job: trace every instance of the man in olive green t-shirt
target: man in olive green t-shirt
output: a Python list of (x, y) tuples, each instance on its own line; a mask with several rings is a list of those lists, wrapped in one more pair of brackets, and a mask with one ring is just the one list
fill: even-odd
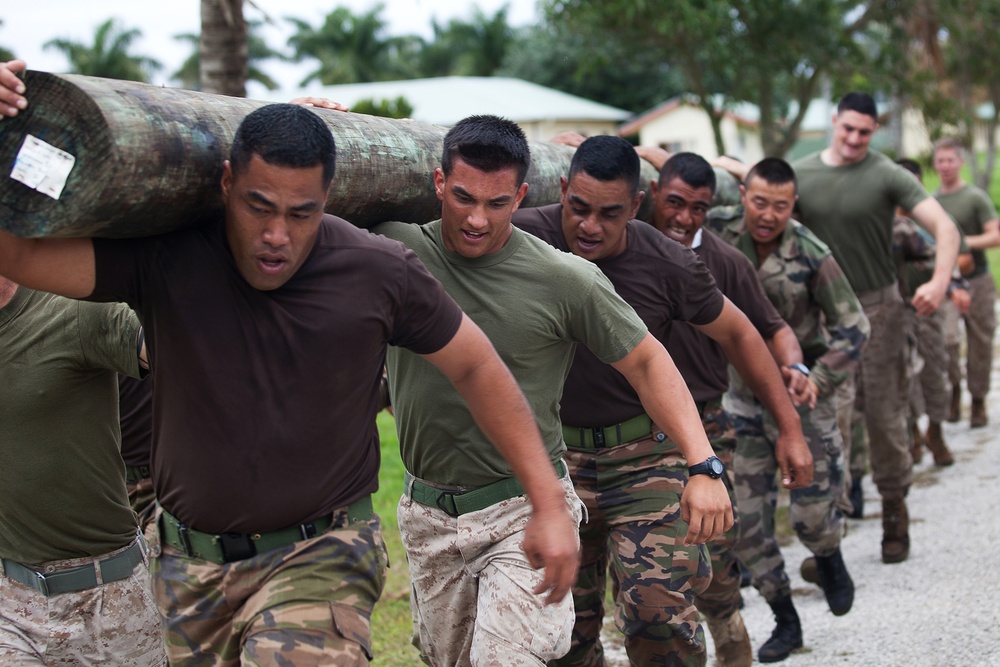
[[(934, 167), (941, 177), (941, 185), (934, 195), (943, 207), (955, 220), (966, 237), (966, 242), (972, 251), (975, 267), (968, 277), (971, 297), (969, 312), (964, 316), (967, 339), (967, 383), (972, 399), (970, 427), (983, 427), (987, 422), (985, 398), (989, 390), (993, 351), (995, 285), (987, 261), (985, 250), (1000, 245), (1000, 222), (994, 203), (986, 192), (974, 185), (965, 182), (960, 173), (964, 160), (964, 148), (956, 138), (944, 138), (934, 144)], [(950, 367), (949, 374), (952, 385), (951, 422), (960, 418), (961, 376), (956, 316), (948, 318), (955, 330), (949, 338)]]
[(898, 288), (892, 252), (892, 225), (897, 205), (906, 210), (937, 239), (935, 271), (930, 281), (916, 289), (911, 303), (919, 316), (936, 311), (944, 298), (957, 256), (960, 235), (946, 213), (910, 174), (868, 146), (878, 126), (875, 100), (865, 93), (849, 93), (842, 98), (833, 119), (833, 136), (830, 146), (793, 164), (799, 180), (799, 219), (829, 246), (860, 300), (871, 325), (871, 338), (858, 368), (856, 385), (863, 398), (864, 419), (870, 438), (872, 475), (883, 501), (882, 560), (887, 563), (904, 561), (909, 555), (908, 513), (904, 499), (912, 480), (912, 462), (906, 428), (907, 384), (905, 346), (899, 345), (899, 334), (906, 326), (904, 306)]

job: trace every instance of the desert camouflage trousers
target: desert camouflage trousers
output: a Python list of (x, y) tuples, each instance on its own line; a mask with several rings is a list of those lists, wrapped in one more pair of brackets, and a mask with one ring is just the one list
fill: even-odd
[[(775, 512), (778, 495), (777, 473), (779, 469), (775, 455), (778, 428), (771, 414), (760, 409), (754, 417), (735, 416), (738, 439), (734, 462), (735, 486), (739, 515), (740, 535), (735, 548), (738, 557), (751, 574), (753, 584), (769, 602), (790, 594), (790, 583), (775, 533)], [(789, 517), (796, 534), (805, 546), (816, 555), (828, 556), (838, 548), (845, 528), (845, 516), (838, 504), (843, 495), (844, 474), (842, 437), (838, 428), (836, 398), (832, 396), (818, 400), (815, 409), (799, 408), (803, 434), (814, 460), (814, 478), (810, 486), (790, 491)]]
[[(4, 576), (0, 576), (0, 665), (7, 667), (39, 667), (45, 665), (123, 665), (145, 667), (158, 667), (166, 664), (160, 622), (150, 588), (148, 561), (145, 557), (134, 568), (131, 576), (85, 590), (49, 596)], [(88, 557), (47, 562), (35, 569), (51, 572), (92, 564), (99, 558)], [(98, 557), (102, 559), (125, 551), (130, 545)]]
[(687, 479), (687, 463), (677, 447), (655, 428), (652, 436), (606, 449), (568, 449), (566, 459), (576, 491), (585, 504), (589, 519), (581, 529), (581, 569), (572, 593), (577, 614), (569, 653), (551, 665), (598, 667), (606, 665), (600, 636), (605, 610), (604, 604), (609, 570), (615, 604), (615, 625), (625, 636), (625, 647), (632, 666), (702, 666), (706, 664), (705, 637), (693, 599), (708, 588), (712, 573), (706, 545), (684, 546), (683, 541), (689, 525), (681, 519), (681, 498)]
[[(439, 509), (412, 500), (408, 491), (400, 500), (396, 516), (410, 568), (411, 601), (414, 623), (414, 642), (426, 663), (438, 667), (543, 667), (548, 660), (564, 655), (569, 648), (574, 617), (572, 596), (568, 595), (559, 603), (545, 606), (546, 594), (534, 594), (534, 589), (543, 581), (544, 571), (532, 568), (522, 548), (524, 531), (531, 516), (531, 503), (522, 495), (495, 503), (487, 508), (453, 517)], [(561, 480), (570, 514), (579, 525), (584, 510), (568, 476)]]
[(953, 304), (947, 303), (944, 307), (950, 307), (955, 317), (949, 318), (950, 327), (946, 333), (949, 345), (949, 378), (953, 386), (961, 386), (962, 377), (960, 361), (960, 333), (958, 329), (958, 321), (960, 317), (964, 320), (967, 343), (966, 383), (969, 391), (974, 399), (983, 399), (989, 393), (993, 353), (993, 337), (996, 324), (994, 306), (996, 290), (991, 271), (969, 279), (971, 303), (969, 313), (961, 317)]
[(368, 665), (371, 659), (370, 614), (384, 584), (387, 559), (378, 516), (348, 524), (346, 509), (337, 511), (331, 528), (325, 533), (239, 561), (222, 565), (189, 556), (169, 546), (159, 544), (157, 520), (146, 529), (152, 549), (151, 569), (154, 593), (166, 633), (166, 651), (171, 664), (190, 666), (274, 665), (355, 667)]
[(944, 310), (940, 309), (930, 315), (919, 317), (913, 312), (908, 310), (909, 327), (914, 335), (916, 358), (911, 364), (911, 379), (909, 399), (909, 415), (908, 422), (911, 429), (922, 414), (926, 414), (930, 421), (940, 423), (946, 420), (949, 406), (950, 392), (948, 380), (948, 367), (949, 361), (944, 332), (946, 316)]

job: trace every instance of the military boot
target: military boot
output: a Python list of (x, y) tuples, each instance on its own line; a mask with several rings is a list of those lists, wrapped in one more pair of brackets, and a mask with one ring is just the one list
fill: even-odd
[(928, 427), (926, 438), (927, 448), (931, 451), (935, 465), (942, 467), (954, 464), (954, 459), (944, 440), (940, 422), (930, 421)]
[(952, 389), (952, 394), (947, 421), (950, 423), (957, 423), (961, 417), (961, 386), (955, 385)]
[(820, 581), (820, 585), (824, 592), (825, 597), (832, 612), (836, 616), (842, 616), (849, 612), (853, 603), (855, 587), (844, 563), (839, 547), (834, 553), (828, 556), (816, 556), (815, 560)]
[(848, 516), (857, 519), (863, 518), (864, 512), (864, 502), (862, 482), (860, 476), (852, 476), (851, 488), (850, 489), (849, 498), (852, 508)]
[(707, 623), (716, 648), (716, 664), (720, 667), (750, 667), (752, 660), (752, 648), (749, 636), (739, 611), (735, 611), (732, 615), (725, 619), (707, 618)]
[(987, 426), (988, 420), (984, 399), (979, 399), (973, 398), (972, 402), (970, 422), (970, 428), (977, 428)]
[(801, 624), (790, 595), (786, 595), (769, 604), (775, 617), (776, 626), (770, 637), (760, 648), (758, 652), (758, 658), (760, 662), (765, 663), (777, 662), (786, 659), (792, 651), (803, 646)]
[(922, 459), (924, 440), (924, 436), (918, 424), (914, 424), (912, 428), (911, 455), (912, 459), (915, 464), (920, 463)]
[(907, 560), (909, 553), (908, 515), (905, 498), (901, 496), (883, 497), (882, 524), (883, 522), (882, 559), (883, 563), (897, 563)]

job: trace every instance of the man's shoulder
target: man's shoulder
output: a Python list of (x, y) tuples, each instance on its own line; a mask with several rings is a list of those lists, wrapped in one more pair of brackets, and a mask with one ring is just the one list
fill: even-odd
[(683, 245), (666, 236), (650, 224), (636, 219), (628, 222), (628, 233), (631, 234), (626, 252), (633, 254), (640, 254), (666, 260), (663, 264), (664, 270), (668, 270), (678, 265), (684, 266), (699, 260), (695, 252)]
[(788, 223), (792, 236), (801, 253), (810, 257), (817, 258), (821, 258), (832, 255), (829, 247), (813, 232), (808, 228), (794, 219), (790, 219)]

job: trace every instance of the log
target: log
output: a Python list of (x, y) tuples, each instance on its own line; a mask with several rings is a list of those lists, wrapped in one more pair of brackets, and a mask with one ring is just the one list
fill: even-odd
[[(219, 180), (237, 127), (246, 114), (268, 102), (221, 96), (133, 82), (31, 71), (24, 76), (30, 105), (15, 118), (0, 122), (0, 212), (0, 228), (22, 237), (131, 237), (157, 234), (195, 224), (220, 213)], [(433, 191), (433, 171), (439, 165), (445, 128), (416, 122), (316, 109), (333, 133), (337, 147), (337, 171), (330, 188), (327, 210), (365, 228), (386, 219), (422, 223), (440, 217), (440, 205)], [(540, 206), (560, 200), (559, 177), (567, 173), (573, 149), (545, 142), (531, 142), (532, 165), (527, 178), (530, 185), (524, 206)], [(643, 186), (656, 177), (655, 171), (644, 162)], [(60, 191), (59, 175), (69, 170)], [(642, 214), (648, 213), (650, 202), (647, 195)]]

